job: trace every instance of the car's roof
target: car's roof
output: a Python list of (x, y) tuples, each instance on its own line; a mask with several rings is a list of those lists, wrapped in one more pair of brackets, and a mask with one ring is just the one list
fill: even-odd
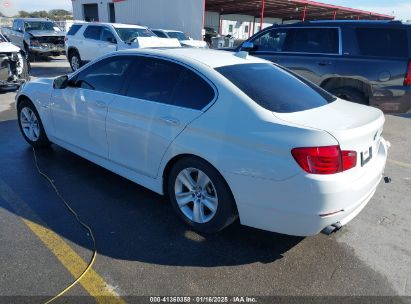
[(124, 53), (129, 54), (129, 53), (144, 54), (164, 57), (187, 63), (199, 63), (214, 68), (225, 66), (242, 64), (253, 63), (268, 63), (265, 60), (255, 57), (249, 55), (244, 58), (245, 53), (240, 54), (238, 53), (225, 51), (205, 49), (189, 48), (163, 48), (161, 49), (133, 49), (116, 52), (116, 53), (120, 54)]
[(84, 25), (102, 25), (111, 26), (115, 28), (133, 28), (146, 29), (148, 28), (143, 26), (130, 24), (112, 23), (93, 22), (77, 22), (73, 24)]
[(272, 28), (283, 27), (311, 27), (316, 26), (314, 27), (335, 26), (351, 26), (355, 25), (358, 26), (368, 26), (373, 25), (371, 26), (392, 27), (401, 27), (405, 26), (409, 27), (409, 24), (405, 24), (400, 21), (384, 20), (318, 20), (319, 21), (296, 22), (298, 23), (283, 24), (273, 25)]
[(172, 32), (185, 33), (183, 32), (178, 30), (174, 30), (160, 29), (152, 29), (152, 31), (161, 31), (167, 33)]
[(43, 18), (16, 18), (16, 20), (31, 21), (39, 21), (52, 22), (54, 21), (49, 19)]

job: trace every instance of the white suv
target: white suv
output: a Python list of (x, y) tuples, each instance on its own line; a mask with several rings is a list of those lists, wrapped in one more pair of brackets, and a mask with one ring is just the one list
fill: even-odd
[(177, 39), (166, 39), (158, 37), (146, 27), (135, 25), (107, 23), (74, 23), (71, 27), (66, 36), (65, 41), (65, 48), (68, 60), (73, 71), (75, 71), (88, 62), (101, 56), (115, 51), (133, 48), (162, 47), (180, 47), (181, 45)]

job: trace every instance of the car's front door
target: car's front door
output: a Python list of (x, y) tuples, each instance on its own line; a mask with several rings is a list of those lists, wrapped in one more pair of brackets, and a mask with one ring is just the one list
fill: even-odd
[(214, 100), (216, 95), (214, 87), (200, 75), (186, 67), (174, 62), (163, 59), (147, 57), (135, 56), (135, 65), (127, 85), (126, 96), (117, 96), (109, 106), (107, 121), (107, 133), (109, 145), (109, 159), (113, 162), (136, 172), (153, 178), (157, 176), (159, 166), (163, 156), (170, 144), (183, 130), (189, 123), (201, 115), (206, 107)]
[(120, 92), (124, 84), (128, 70), (131, 65), (131, 57), (125, 56), (114, 56), (97, 62), (73, 77), (70, 81), (68, 88), (60, 90), (56, 88), (52, 94), (52, 112), (54, 131), (54, 137), (58, 140), (70, 145), (74, 147), (104, 158), (108, 158), (108, 148), (106, 130), (106, 121), (108, 106)]

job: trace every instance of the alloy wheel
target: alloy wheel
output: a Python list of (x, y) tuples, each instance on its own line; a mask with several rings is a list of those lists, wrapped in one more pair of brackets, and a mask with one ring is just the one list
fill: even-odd
[(180, 210), (189, 220), (196, 223), (203, 224), (211, 221), (217, 212), (218, 204), (218, 200), (216, 188), (210, 178), (201, 170), (194, 168), (186, 168), (178, 174), (175, 182), (174, 191), (177, 203)]
[(35, 142), (39, 139), (40, 135), (40, 127), (38, 119), (36, 115), (33, 111), (33, 110), (28, 107), (25, 107), (21, 110), (20, 115), (20, 121), (21, 127), (25, 135), (30, 141)]

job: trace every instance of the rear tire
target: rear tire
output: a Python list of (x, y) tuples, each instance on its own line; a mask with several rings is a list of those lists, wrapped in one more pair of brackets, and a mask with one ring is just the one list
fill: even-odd
[(369, 100), (367, 98), (364, 93), (363, 93), (357, 89), (350, 87), (340, 87), (342, 88), (337, 88), (330, 90), (331, 93), (336, 96), (342, 99), (356, 103), (364, 105), (368, 105), (369, 104)]
[(193, 229), (202, 233), (214, 233), (223, 229), (234, 222), (237, 218), (237, 211), (234, 199), (229, 187), (224, 179), (218, 171), (205, 161), (196, 157), (186, 157), (174, 164), (167, 179), (167, 189), (168, 195), (174, 209), (180, 218)]
[(83, 64), (80, 56), (78, 52), (76, 51), (71, 51), (69, 54), (69, 60), (70, 66), (73, 72), (74, 71), (75, 71), (82, 67)]
[(18, 121), (20, 130), (25, 140), (32, 146), (36, 148), (46, 147), (50, 145), (50, 143), (48, 139), (39, 115), (35, 107), (31, 101), (26, 98), (19, 103), (17, 111), (18, 113)]

